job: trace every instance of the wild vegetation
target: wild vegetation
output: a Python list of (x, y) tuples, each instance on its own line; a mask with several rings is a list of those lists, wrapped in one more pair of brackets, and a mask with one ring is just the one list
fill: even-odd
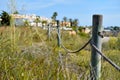
[[(90, 60), (91, 50), (90, 46), (87, 47), (83, 50), (82, 51), (75, 54), (66, 53), (64, 49), (62, 48), (58, 48), (57, 43), (57, 34), (55, 30), (51, 32), (51, 38), (52, 39), (48, 40), (47, 31), (37, 27), (16, 27), (18, 28), (10, 27), (1, 27), (0, 30), (0, 65), (0, 80), (86, 80), (90, 79)], [(61, 36), (62, 42), (65, 46), (67, 48), (71, 50), (75, 50), (79, 48), (80, 48), (80, 46), (84, 45), (89, 38), (90, 37), (86, 34), (71, 35), (69, 35), (67, 31), (61, 31)], [(103, 52), (118, 65), (120, 66), (120, 61), (119, 57), (120, 55), (119, 46), (119, 42), (120, 38), (119, 37), (117, 38), (111, 38), (109, 42), (103, 44)], [(102, 60), (102, 80), (119, 80), (120, 72), (115, 69), (108, 63), (106, 61)]]
[[(3, 11), (3, 12), (0, 16), (2, 20), (0, 25), (7, 26), (12, 26), (10, 27), (0, 27), (0, 80), (89, 80), (91, 79), (90, 72), (91, 68), (90, 64), (91, 52), (91, 48), (92, 47), (88, 46), (83, 50), (79, 52), (74, 54), (68, 53), (61, 47), (58, 47), (57, 42), (57, 34), (56, 30), (51, 31), (50, 39), (48, 39), (47, 31), (42, 29), (38, 27), (38, 23), (40, 23), (44, 24), (48, 22), (44, 21), (41, 21), (39, 16), (38, 15), (34, 21), (35, 22), (37, 27), (30, 27), (29, 23), (26, 19), (23, 26), (25, 27), (15, 27), (12, 23), (14, 22), (7, 12)], [(65, 26), (66, 26), (66, 22), (71, 22), (70, 23), (70, 25), (77, 33), (77, 35), (69, 35), (69, 32), (65, 31), (61, 31), (61, 41), (64, 45), (67, 48), (71, 50), (75, 50), (79, 48), (85, 44), (90, 37), (88, 34), (83, 33), (79, 33), (80, 27), (78, 30), (78, 19), (74, 19), (70, 18), (69, 21), (68, 20), (64, 15), (62, 23), (63, 22), (65, 22)], [(105, 54), (107, 56), (114, 62), (118, 65), (120, 66), (120, 57), (119, 59), (120, 53), (120, 35), (119, 37), (115, 37), (115, 38), (111, 37), (109, 42), (103, 44), (102, 50)], [(119, 80), (120, 76), (120, 74), (117, 70), (104, 60), (102, 60), (102, 67), (101, 80)], [(10, 9), (12, 14), (19, 14), (19, 13), (16, 8), (15, 0), (9, 0), (10, 4)], [(58, 14), (57, 12), (54, 12), (51, 18), (54, 22), (55, 21)], [(119, 30), (116, 27), (115, 30)]]

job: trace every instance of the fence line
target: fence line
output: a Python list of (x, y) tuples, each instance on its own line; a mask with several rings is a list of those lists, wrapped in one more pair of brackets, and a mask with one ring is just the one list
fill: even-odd
[(82, 50), (89, 44), (92, 46), (90, 47), (93, 47), (103, 58), (105, 60), (115, 68), (119, 71), (120, 71), (120, 67), (117, 65), (111, 60), (102, 53), (92, 42), (90, 38), (89, 41), (79, 49), (74, 51), (69, 50), (61, 43), (62, 48), (68, 53), (76, 53), (81, 51)]
[(86, 44), (81, 47), (77, 50), (74, 51), (70, 50), (68, 50), (61, 42), (61, 45), (66, 52), (69, 53), (76, 53), (81, 51), (82, 50), (90, 43), (91, 39), (89, 39), (87, 43), (86, 41)]
[[(87, 41), (89, 42), (85, 42), (87, 43), (85, 44), (80, 48), (77, 50), (73, 51), (66, 48), (62, 43), (62, 41), (60, 44), (63, 49), (68, 53), (76, 53), (81, 51), (82, 50), (89, 44), (92, 46), (90, 47), (93, 47), (103, 58), (104, 59), (115, 68), (119, 71), (120, 71), (120, 67), (113, 62), (111, 61), (113, 60), (111, 60), (104, 55), (93, 43), (91, 38)], [(57, 33), (57, 34), (60, 39), (60, 36), (58, 32)]]
[[(62, 41), (60, 44), (63, 49), (68, 53), (76, 53), (81, 51), (82, 50), (90, 43), (91, 39), (91, 37), (86, 43), (86, 44), (81, 47), (77, 50), (73, 51), (66, 48), (62, 43)], [(60, 40), (60, 36), (58, 32), (57, 31), (57, 35), (59, 38)]]
[(88, 42), (87, 42), (81, 47), (77, 50), (70, 50), (65, 47), (62, 43), (61, 41), (60, 28), (59, 22), (57, 19), (57, 35), (58, 43), (58, 47), (62, 48), (68, 53), (75, 53), (79, 52), (85, 48), (89, 43), (91, 47), (92, 48), (91, 59), (91, 73), (90, 77), (91, 75), (91, 80), (99, 80), (101, 76), (101, 57), (110, 64), (117, 70), (120, 71), (120, 67), (116, 64), (110, 59), (104, 55), (101, 51), (101, 45), (102, 47), (101, 38), (103, 38), (102, 29), (102, 15), (93, 15), (93, 25), (92, 38), (89, 39)]

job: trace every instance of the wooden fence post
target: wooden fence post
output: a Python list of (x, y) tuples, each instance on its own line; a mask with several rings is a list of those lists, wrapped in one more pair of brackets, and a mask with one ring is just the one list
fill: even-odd
[(48, 39), (50, 42), (50, 38), (51, 34), (50, 32), (51, 32), (50, 26), (51, 28), (51, 24), (49, 22), (48, 29)]
[[(102, 39), (101, 41), (101, 36), (99, 36), (99, 33), (101, 33), (103, 28), (102, 25), (102, 17), (103, 19), (102, 15), (93, 15), (93, 20), (92, 27), (93, 25), (92, 32), (92, 42), (100, 51), (101, 49), (102, 41), (101, 43)], [(91, 80), (100, 80), (101, 74), (101, 54), (100, 56), (94, 48), (92, 48), (91, 59), (91, 68), (92, 66), (91, 73)]]
[(2, 19), (0, 17), (0, 25), (1, 27), (1, 23)]
[(61, 37), (60, 31), (60, 27), (59, 20), (57, 20), (57, 35), (58, 33), (57, 37), (58, 43), (58, 47), (60, 47), (61, 42), (60, 35)]

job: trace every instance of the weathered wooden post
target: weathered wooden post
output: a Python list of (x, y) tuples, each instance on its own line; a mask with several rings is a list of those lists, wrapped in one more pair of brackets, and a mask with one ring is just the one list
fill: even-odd
[(60, 31), (60, 27), (59, 20), (56, 20), (57, 24), (57, 40), (58, 44), (57, 42), (58, 46), (58, 57), (59, 55), (58, 61), (59, 65), (57, 75), (57, 80), (60, 80), (60, 74), (61, 66), (63, 69), (62, 61), (62, 57), (60, 51), (61, 44), (61, 40), (60, 35), (61, 37)]
[[(103, 30), (102, 23), (102, 17), (103, 19), (102, 15), (93, 15), (93, 20), (92, 27), (93, 25), (92, 34), (92, 42), (100, 51), (101, 49), (102, 41), (101, 43), (102, 39), (101, 41), (101, 36), (99, 35), (102, 31)], [(94, 48), (92, 48), (91, 59), (91, 67), (92, 65), (91, 74), (91, 80), (100, 80), (101, 74), (101, 57)]]
[(60, 47), (61, 42), (60, 35), (61, 37), (60, 31), (60, 27), (59, 20), (57, 20), (57, 35), (58, 33), (57, 37), (58, 43), (58, 47)]
[(1, 27), (1, 23), (2, 19), (0, 17), (0, 25)]
[(50, 42), (50, 38), (51, 34), (50, 35), (51, 29), (50, 30), (51, 24), (49, 24), (48, 27), (48, 39)]

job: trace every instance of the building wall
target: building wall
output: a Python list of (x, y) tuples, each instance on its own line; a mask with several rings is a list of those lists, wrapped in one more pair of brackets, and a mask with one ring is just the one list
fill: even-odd
[[(11, 15), (15, 20), (15, 24), (18, 25), (23, 25), (25, 20), (27, 20), (29, 22), (30, 26), (36, 26), (36, 23), (34, 22), (37, 17), (35, 14), (27, 15), (15, 14), (11, 14)], [(42, 20), (43, 22), (44, 20), (50, 23), (51, 21), (52, 23), (52, 20), (48, 18), (44, 17), (40, 17), (40, 21), (41, 21), (39, 24), (38, 22), (38, 26), (42, 26)]]

